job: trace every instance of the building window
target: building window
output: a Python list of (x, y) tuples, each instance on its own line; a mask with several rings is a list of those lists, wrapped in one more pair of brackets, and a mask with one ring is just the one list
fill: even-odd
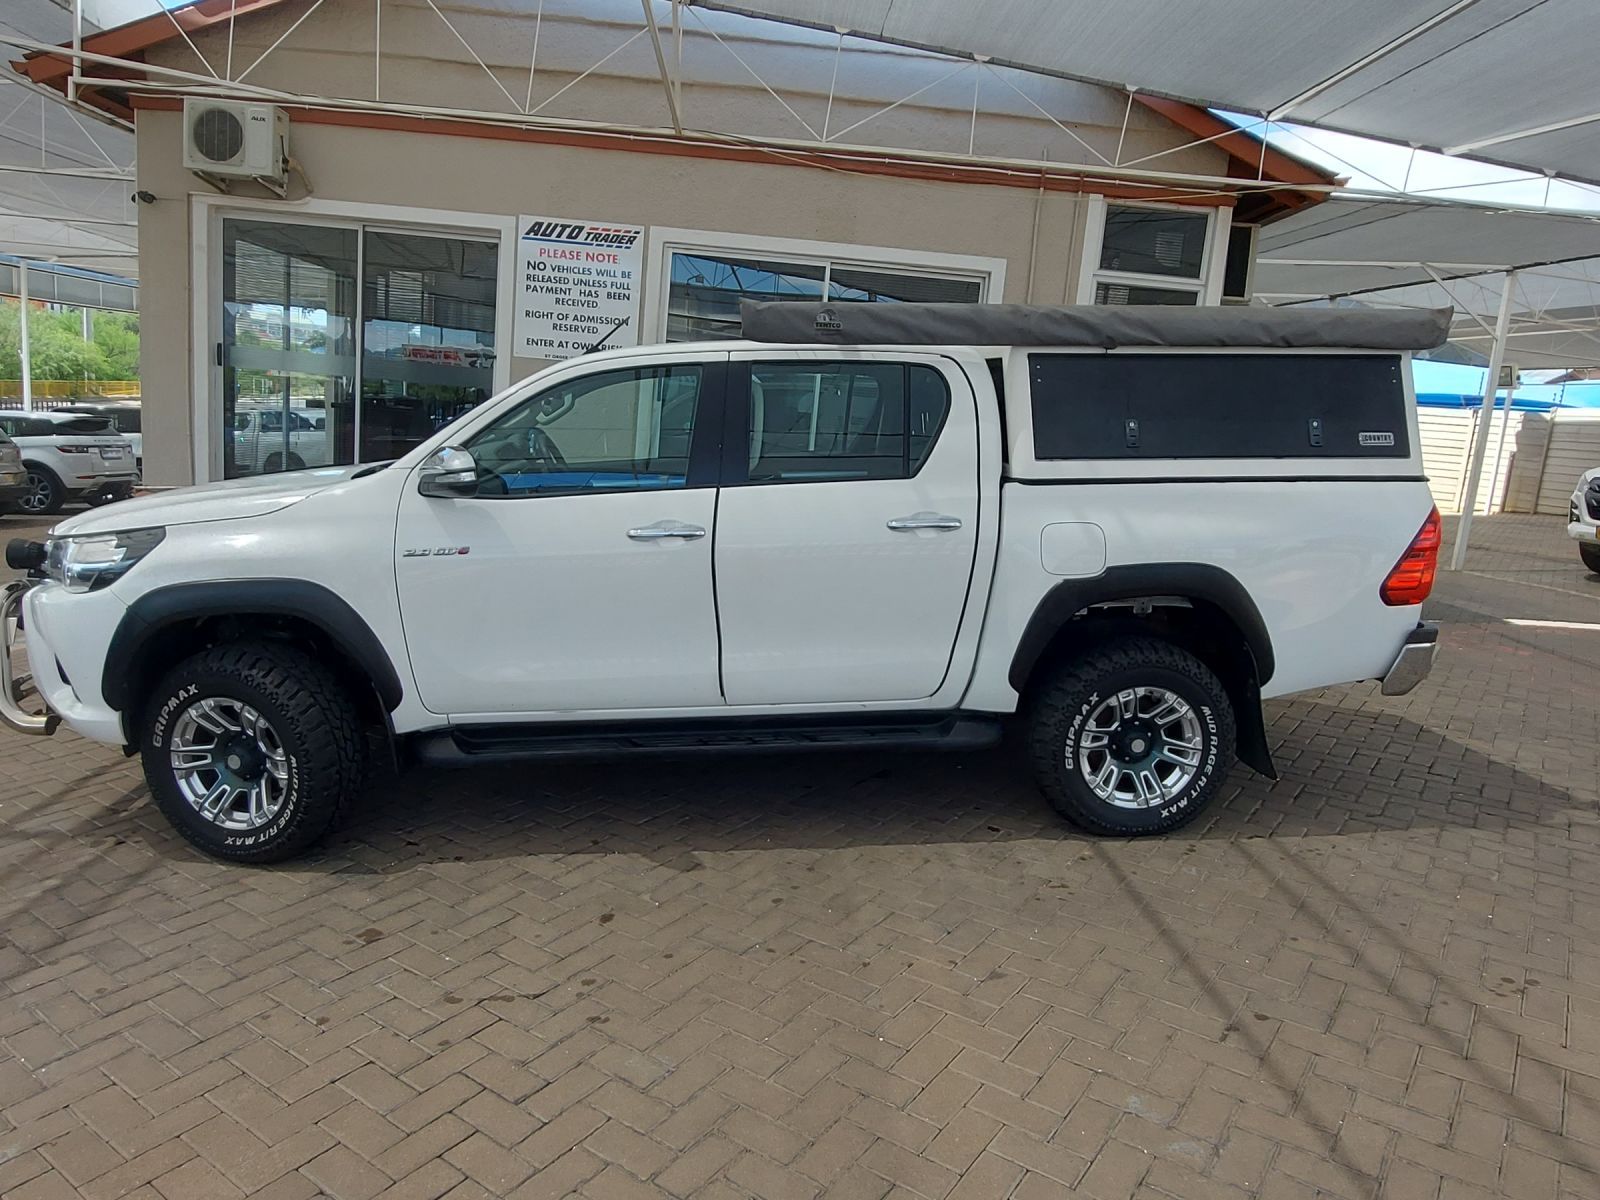
[(1104, 204), (1098, 257), (1090, 260), (1093, 304), (1102, 305), (1196, 305), (1203, 302), (1208, 278), (1212, 214), (1209, 210), (1160, 208), (1118, 204)]
[[(655, 308), (661, 338), (668, 342), (741, 338), (740, 299), (887, 303), (920, 302), (979, 303), (998, 290), (1004, 266), (994, 261), (938, 254), (917, 255), (907, 252), (683, 231), (663, 230), (667, 242), (654, 260), (665, 277), (665, 312)], [(695, 244), (678, 244), (679, 236), (693, 233)]]

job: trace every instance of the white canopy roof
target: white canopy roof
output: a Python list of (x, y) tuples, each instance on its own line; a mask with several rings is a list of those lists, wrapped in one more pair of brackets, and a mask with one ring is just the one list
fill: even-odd
[(1009, 65), (1438, 150), (1589, 181), (1600, 181), (1600, 74), (1593, 69), (1600, 10), (1594, 0), (1354, 0), (1286, 5), (1280, 0), (983, 0), (688, 0), (693, 4), (751, 14)]
[[(33, 87), (14, 71), (0, 68), (0, 255), (58, 262), (124, 276), (136, 274), (136, 231), (132, 200), (134, 147), (132, 133), (102, 120), (91, 111), (70, 107), (55, 92)], [(0, 30), (43, 41), (66, 42), (72, 37), (72, 12), (51, 0), (6, 0), (0, 7)], [(86, 34), (98, 28), (86, 19)]]
[(1454, 307), (1457, 314), (1450, 340), (1486, 356), (1507, 273), (1515, 269), (1507, 357), (1521, 367), (1600, 365), (1600, 218), (1403, 200), (1375, 202), (1337, 197), (1261, 229), (1254, 286), (1256, 300), (1271, 304), (1304, 304), (1321, 300), (1379, 306)]

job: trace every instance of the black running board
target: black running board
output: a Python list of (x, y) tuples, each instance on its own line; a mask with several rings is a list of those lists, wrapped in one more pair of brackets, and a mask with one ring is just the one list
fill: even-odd
[(535, 758), (595, 758), (640, 754), (673, 755), (734, 752), (792, 752), (808, 750), (897, 749), (971, 750), (992, 746), (1001, 739), (1000, 718), (986, 714), (888, 714), (881, 716), (786, 718), (726, 718), (695, 721), (642, 721), (599, 724), (474, 725), (416, 735), (410, 743), (418, 760), (436, 766), (458, 766)]

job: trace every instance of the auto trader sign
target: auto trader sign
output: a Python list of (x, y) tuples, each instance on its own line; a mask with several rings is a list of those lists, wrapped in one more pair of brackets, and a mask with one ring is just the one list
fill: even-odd
[(517, 299), (514, 325), (516, 353), (522, 357), (561, 359), (578, 356), (603, 339), (606, 348), (636, 345), (644, 233), (643, 227), (542, 216), (520, 217)]

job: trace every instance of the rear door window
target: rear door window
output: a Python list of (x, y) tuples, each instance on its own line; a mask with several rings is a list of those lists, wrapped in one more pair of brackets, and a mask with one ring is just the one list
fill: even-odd
[(928, 365), (886, 362), (830, 362), (799, 360), (750, 363), (747, 478), (750, 483), (808, 482), (908, 478), (915, 475), (931, 451), (950, 408), (950, 392), (942, 375)]

